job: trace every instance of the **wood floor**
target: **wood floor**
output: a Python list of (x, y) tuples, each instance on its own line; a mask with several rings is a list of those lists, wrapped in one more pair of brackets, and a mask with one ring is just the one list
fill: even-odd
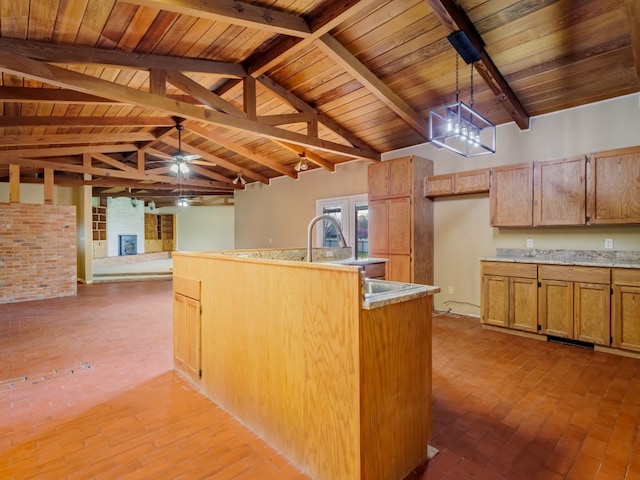
[[(308, 479), (294, 465), (197, 392), (172, 370), (171, 282), (165, 281), (79, 285), (78, 297), (0, 305), (0, 479), (254, 479), (295, 480)], [(431, 444), (441, 451), (416, 478), (424, 480), (472, 480), (640, 479), (640, 361), (587, 350), (481, 330), (477, 319), (452, 315), (434, 316), (434, 435)]]

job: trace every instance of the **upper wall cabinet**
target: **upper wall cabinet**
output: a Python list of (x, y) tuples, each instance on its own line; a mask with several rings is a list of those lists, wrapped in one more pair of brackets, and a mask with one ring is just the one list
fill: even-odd
[(534, 163), (534, 205), (533, 225), (538, 226), (571, 225), (583, 225), (585, 221), (585, 205), (586, 199), (585, 174), (586, 156)]
[(532, 226), (533, 194), (533, 163), (502, 166), (493, 168), (490, 192), (490, 222), (492, 226)]
[(490, 180), (490, 168), (467, 171), (425, 177), (424, 182), (424, 197), (434, 197), (488, 192), (490, 187), (489, 178)]
[(607, 224), (640, 223), (640, 147), (631, 148), (608, 151), (592, 154), (587, 169), (587, 208), (588, 224)]
[(410, 156), (379, 163), (377, 167), (369, 169), (368, 175), (369, 193), (369, 199), (374, 200), (409, 196), (413, 194), (413, 168), (412, 163), (414, 157)]
[(625, 224), (640, 223), (640, 146), (597, 153), (588, 156), (497, 167), (493, 168), (490, 193), (490, 213), (492, 226), (545, 226), (599, 224)]

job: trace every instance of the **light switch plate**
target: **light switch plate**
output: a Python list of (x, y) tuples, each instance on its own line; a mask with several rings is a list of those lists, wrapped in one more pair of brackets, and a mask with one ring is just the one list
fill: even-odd
[(604, 239), (604, 248), (607, 249), (612, 249), (614, 248), (613, 239)]
[(533, 248), (533, 239), (526, 239), (526, 248)]

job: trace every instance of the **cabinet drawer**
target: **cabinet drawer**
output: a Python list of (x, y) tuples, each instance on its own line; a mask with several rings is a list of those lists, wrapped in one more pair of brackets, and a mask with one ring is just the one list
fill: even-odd
[(505, 262), (482, 262), (482, 274), (525, 278), (537, 278), (537, 264)]
[(636, 286), (640, 287), (640, 269), (612, 269), (612, 283), (615, 285), (619, 285)]
[(382, 262), (381, 263), (369, 264), (364, 267), (366, 277), (371, 278), (381, 278), (385, 277), (386, 269), (386, 263)]
[(538, 271), (540, 280), (553, 280), (590, 283), (609, 284), (611, 277), (611, 270), (608, 268), (593, 267), (573, 266), (545, 265), (539, 265)]

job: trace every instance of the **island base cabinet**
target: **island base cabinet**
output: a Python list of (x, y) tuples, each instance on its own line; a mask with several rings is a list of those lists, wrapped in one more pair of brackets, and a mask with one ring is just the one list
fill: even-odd
[(636, 351), (640, 351), (640, 270), (634, 269), (627, 269), (613, 268), (612, 273), (613, 295), (612, 320), (612, 346), (624, 349)]
[(193, 383), (198, 384), (201, 377), (201, 321), (200, 282), (189, 278), (175, 276), (174, 281), (174, 300), (173, 304), (174, 332), (174, 368)]

